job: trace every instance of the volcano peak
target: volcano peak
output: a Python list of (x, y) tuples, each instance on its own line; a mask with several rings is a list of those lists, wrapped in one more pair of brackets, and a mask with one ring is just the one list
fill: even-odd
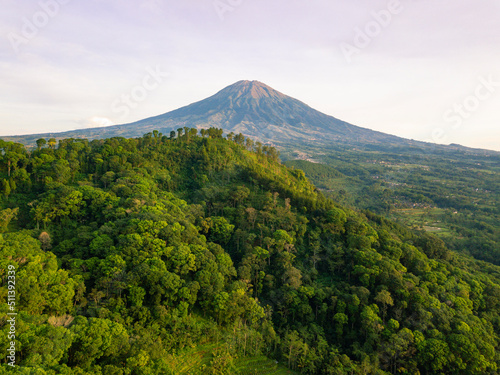
[(218, 94), (224, 95), (228, 95), (235, 99), (242, 97), (246, 97), (254, 99), (270, 98), (281, 99), (286, 97), (285, 95), (275, 90), (269, 86), (259, 81), (253, 80), (243, 80), (235, 83), (221, 90)]

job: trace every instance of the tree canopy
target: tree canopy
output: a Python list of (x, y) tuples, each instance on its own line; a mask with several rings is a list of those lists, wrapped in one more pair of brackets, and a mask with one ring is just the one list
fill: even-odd
[[(443, 242), (367, 212), (351, 210), (322, 195), (307, 179), (302, 171), (282, 166), (275, 148), (232, 134), (224, 138), (221, 130), (180, 128), (167, 137), (156, 131), (136, 139), (115, 138), (100, 140), (67, 139), (57, 143), (41, 140), (32, 151), (16, 144), (1, 143), (0, 180), (4, 182), (0, 213), (0, 264), (2, 309), (7, 312), (7, 271), (9, 264), (16, 268), (17, 349), (15, 374), (174, 374), (173, 361), (182, 351), (211, 344), (215, 348), (210, 362), (198, 368), (185, 369), (186, 373), (234, 373), (239, 359), (252, 356), (270, 357), (297, 374), (495, 374), (499, 363), (500, 303), (500, 267), (473, 260), (449, 250)], [(7, 347), (7, 323), (2, 321), (1, 347)], [(4, 358), (0, 373), (11, 371)]]

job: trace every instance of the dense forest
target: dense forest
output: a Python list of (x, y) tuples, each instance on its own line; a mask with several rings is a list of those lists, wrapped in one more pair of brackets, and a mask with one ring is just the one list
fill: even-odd
[[(302, 169), (284, 167), (275, 148), (232, 133), (224, 137), (221, 129), (180, 129), (165, 136), (156, 131), (135, 139), (116, 138), (89, 141), (80, 139), (40, 140), (32, 151), (17, 143), (0, 141), (0, 263), (2, 310), (0, 342), (5, 354), (9, 344), (10, 270), (15, 269), (15, 366), (3, 355), (0, 374), (100, 374), (104, 375), (183, 374), (496, 374), (500, 363), (500, 266), (471, 259), (448, 249), (444, 242), (431, 234), (413, 230), (368, 211), (357, 211), (327, 197), (307, 180)], [(184, 363), (195, 352), (205, 359), (190, 366)], [(258, 367), (259, 361), (273, 364), (272, 372)], [(332, 178), (343, 175), (329, 169)]]

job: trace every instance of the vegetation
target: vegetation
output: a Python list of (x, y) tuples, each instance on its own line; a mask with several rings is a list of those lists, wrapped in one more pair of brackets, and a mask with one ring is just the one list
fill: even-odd
[(493, 153), (481, 154), (455, 152), (418, 154), (411, 150), (398, 150), (392, 152), (349, 150), (345, 150), (341, 153), (322, 150), (316, 159), (323, 164), (313, 163), (303, 160), (290, 160), (284, 164), (303, 170), (308, 178), (328, 196), (344, 205), (374, 212), (401, 223), (414, 229), (433, 233), (440, 237), (449, 248), (485, 261), (500, 265), (500, 198), (499, 173), (500, 157)]
[(0, 142), (0, 175), (3, 185), (0, 219), (0, 262), (2, 313), (0, 347), (7, 348), (7, 269), (10, 264), (16, 267), (16, 316), (17, 368), (11, 369), (3, 358), (0, 373), (35, 374), (295, 374), (495, 374), (499, 366), (500, 300), (500, 268), (492, 264), (476, 261), (450, 251), (436, 236), (411, 230), (370, 212), (358, 213), (327, 198), (307, 180), (303, 171), (283, 166), (275, 149), (235, 134), (223, 138), (221, 129), (201, 130), (182, 128), (165, 136), (157, 131), (136, 139), (128, 139), (39, 141), (37, 149), (28, 152), (21, 144)]

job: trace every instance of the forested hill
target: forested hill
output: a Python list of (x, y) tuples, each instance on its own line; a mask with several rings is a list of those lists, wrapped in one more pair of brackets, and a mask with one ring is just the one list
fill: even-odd
[(0, 142), (1, 211), (0, 260), (2, 311), (0, 342), (4, 352), (9, 347), (7, 315), (8, 268), (14, 266), (16, 274), (15, 369), (4, 354), (0, 374), (134, 375), (153, 374), (496, 374), (500, 358), (500, 268), (451, 253), (437, 237), (416, 233), (370, 213), (353, 212), (324, 197), (299, 170), (283, 166), (275, 149), (230, 133), (225, 139), (220, 129), (197, 130), (185, 128), (166, 136), (156, 131), (135, 139), (115, 138), (94, 141), (67, 139), (55, 144), (38, 141), (38, 148), (29, 152), (20, 144)]

